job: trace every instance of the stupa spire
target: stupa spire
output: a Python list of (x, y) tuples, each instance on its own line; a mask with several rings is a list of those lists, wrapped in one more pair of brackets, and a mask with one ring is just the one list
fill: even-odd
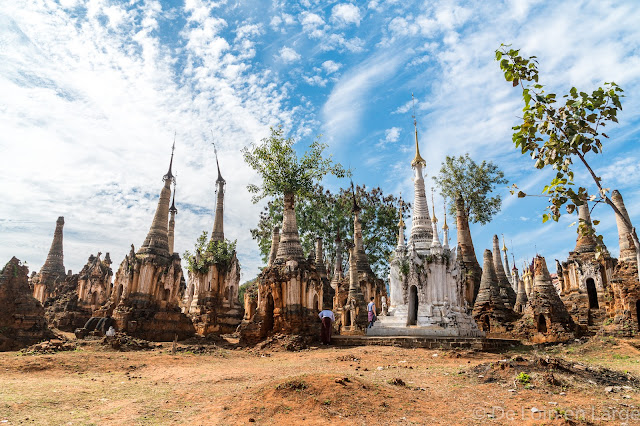
[(172, 173), (172, 165), (175, 147), (175, 141), (176, 133), (174, 133), (174, 139), (172, 149), (171, 157), (168, 171), (163, 177), (163, 181), (172, 180), (174, 177)]
[(211, 241), (223, 241), (224, 239), (223, 221), (224, 205), (224, 189), (227, 182), (222, 178), (215, 143), (212, 142), (214, 149), (218, 174), (218, 177), (216, 181), (216, 209), (213, 228), (211, 236)]
[(410, 242), (419, 251), (423, 252), (429, 249), (433, 238), (433, 233), (431, 221), (429, 214), (422, 168), (427, 165), (419, 153), (419, 148), (417, 132), (417, 125), (415, 115), (415, 102), (414, 104), (414, 112), (413, 117), (415, 132), (416, 155), (411, 164), (415, 171), (414, 182), (414, 199), (412, 225), (411, 231)]
[(412, 92), (413, 113), (412, 117), (413, 119), (415, 138), (415, 156), (411, 163), (412, 167), (416, 167), (418, 165), (426, 166), (426, 162), (421, 156), (419, 150), (419, 143), (418, 138), (417, 123), (415, 113), (415, 100)]
[(502, 234), (503, 244), (501, 251), (503, 251), (503, 255), (504, 263), (503, 265), (507, 279), (511, 284), (514, 289), (514, 290), (517, 294), (517, 289), (516, 287), (517, 283), (514, 283), (512, 278), (511, 271), (509, 266), (508, 257), (508, 250), (506, 246), (504, 235), (505, 234)]
[(62, 278), (67, 274), (63, 262), (63, 237), (64, 217), (60, 216), (57, 220), (52, 243), (45, 262), (40, 271), (41, 273), (45, 273), (53, 275), (57, 275)]
[(631, 223), (630, 218), (619, 190), (614, 190), (611, 195), (611, 200), (621, 214), (616, 213), (616, 221), (619, 237), (620, 261), (635, 261), (636, 257), (636, 250), (634, 246), (632, 235), (632, 228), (627, 224)]
[(397, 249), (401, 250), (405, 248), (404, 235), (404, 230), (405, 224), (403, 220), (403, 201), (400, 197), (399, 218), (398, 228), (399, 228), (398, 234), (398, 238)]
[(361, 211), (361, 209), (357, 202), (353, 182), (351, 182), (353, 201), (354, 227), (354, 248), (356, 264), (350, 264), (350, 270), (352, 267), (358, 271), (370, 271), (371, 267), (364, 249), (364, 244), (362, 231), (362, 227), (359, 216)]
[(436, 248), (441, 248), (437, 226), (437, 218), (435, 214), (435, 213), (434, 191), (432, 187), (431, 191), (432, 199), (432, 211), (433, 215), (431, 220), (432, 222), (432, 226), (433, 238), (431, 243), (431, 247)]
[(280, 237), (280, 229), (277, 225), (273, 230), (272, 235), (272, 239), (270, 252), (268, 260), (268, 267), (271, 267), (275, 261), (277, 255)]
[(327, 271), (324, 262), (323, 238), (317, 235), (316, 240), (316, 252), (315, 261), (317, 270), (321, 277), (327, 277)]
[(176, 182), (175, 176), (173, 182), (173, 194), (171, 207), (169, 209), (170, 217), (169, 222), (168, 233), (168, 237), (169, 253), (173, 255), (174, 249), (174, 241), (175, 219), (175, 215), (179, 212), (175, 206)]
[(443, 234), (443, 248), (445, 249), (449, 249), (449, 237), (448, 232), (449, 228), (447, 224), (446, 208), (446, 198), (443, 205), (444, 215)]
[(174, 177), (171, 170), (173, 157), (175, 146), (175, 139), (174, 139), (169, 170), (163, 178), (164, 185), (161, 191), (155, 214), (149, 231), (138, 253), (152, 253), (167, 256), (169, 255), (168, 227), (169, 205), (171, 197), (171, 191), (170, 187)]
[(594, 252), (597, 246), (597, 242), (594, 236), (595, 233), (593, 229), (589, 210), (588, 201), (585, 199), (582, 205), (578, 206), (579, 226), (577, 230), (578, 235), (574, 252), (580, 253), (587, 252)]

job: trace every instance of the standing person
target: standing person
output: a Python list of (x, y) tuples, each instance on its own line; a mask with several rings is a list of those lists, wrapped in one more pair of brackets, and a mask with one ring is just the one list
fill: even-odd
[(324, 309), (319, 313), (319, 317), (322, 321), (321, 336), (321, 340), (323, 345), (329, 345), (331, 341), (332, 324), (335, 320), (334, 313), (329, 309)]
[(376, 307), (374, 301), (374, 297), (370, 297), (370, 302), (367, 307), (368, 315), (368, 319), (369, 323), (368, 328), (372, 327), (376, 319)]

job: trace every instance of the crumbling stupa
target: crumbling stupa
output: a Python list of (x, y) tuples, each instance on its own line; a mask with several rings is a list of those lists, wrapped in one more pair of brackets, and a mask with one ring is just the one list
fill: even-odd
[(214, 253), (220, 253), (219, 245), (229, 248), (224, 236), (223, 220), (224, 216), (224, 198), (226, 182), (221, 175), (220, 168), (216, 153), (216, 162), (218, 174), (216, 182), (216, 207), (213, 228), (208, 246), (204, 253), (195, 253), (196, 258), (201, 260), (204, 266), (200, 269), (188, 271), (187, 288), (183, 298), (184, 312), (192, 318), (197, 335), (206, 336), (212, 333), (230, 333), (234, 332), (243, 319), (243, 308), (238, 299), (238, 295), (240, 276), (240, 267), (235, 251), (214, 258)]
[(79, 273), (67, 276), (64, 283), (59, 289), (56, 295), (48, 299), (45, 304), (45, 315), (49, 326), (65, 331), (73, 331), (78, 328), (82, 328), (93, 315), (94, 311), (98, 309), (109, 300), (113, 287), (112, 278), (113, 274), (109, 252), (102, 260), (100, 251), (97, 256), (90, 255), (86, 264)]
[(249, 319), (243, 320), (240, 326), (241, 342), (254, 343), (274, 333), (297, 334), (319, 336), (320, 324), (318, 316), (323, 300), (323, 280), (316, 266), (315, 258), (305, 259), (299, 236), (294, 207), (295, 195), (287, 192), (284, 196), (284, 206), (282, 230), (280, 238), (274, 238), (270, 253), (277, 252), (276, 256), (271, 265), (264, 268), (258, 277), (258, 297), (256, 313)]
[(0, 351), (6, 351), (17, 350), (35, 343), (47, 337), (49, 333), (44, 314), (44, 309), (38, 300), (34, 298), (28, 283), (28, 267), (22, 264), (17, 258), (13, 257), (0, 272)]
[(578, 209), (579, 221), (577, 241), (574, 251), (570, 252), (567, 260), (556, 268), (561, 285), (561, 298), (575, 322), (586, 331), (589, 326), (601, 326), (606, 317), (606, 297), (609, 291), (609, 284), (616, 262), (611, 256), (604, 245), (599, 246), (594, 234), (590, 217), (588, 204), (586, 200)]
[(354, 239), (353, 244), (348, 244), (349, 266), (346, 276), (341, 278), (342, 260), (341, 252), (337, 258), (334, 272), (336, 276), (333, 281), (337, 298), (337, 304), (334, 308), (336, 316), (336, 327), (340, 334), (347, 335), (364, 334), (368, 323), (366, 307), (372, 296), (377, 307), (381, 307), (382, 298), (387, 298), (386, 288), (383, 281), (376, 276), (372, 269), (365, 251), (362, 225), (360, 220), (361, 208), (356, 199), (355, 190), (352, 185), (353, 206), (352, 211), (354, 218)]
[(500, 287), (495, 269), (495, 264), (491, 250), (485, 250), (483, 256), (483, 264), (481, 285), (473, 309), (473, 317), (480, 326), (484, 332), (496, 335), (504, 335), (510, 332), (513, 327), (513, 322), (519, 318), (509, 306), (505, 304), (505, 299)]
[(168, 228), (169, 206), (171, 198), (171, 184), (174, 178), (172, 172), (173, 150), (168, 172), (163, 178), (164, 184), (161, 190), (157, 208), (148, 234), (139, 250), (135, 252), (133, 244), (130, 252), (122, 262), (115, 276), (114, 287), (109, 302), (96, 312), (96, 316), (106, 317), (112, 316), (116, 323), (117, 329), (133, 336), (155, 341), (172, 341), (177, 334), (178, 339), (184, 339), (194, 334), (193, 324), (188, 317), (181, 312), (179, 305), (182, 275), (181, 260), (178, 253), (170, 253), (169, 249)]
[(536, 342), (567, 341), (575, 336), (576, 327), (574, 322), (552, 283), (544, 257), (536, 256), (533, 267), (534, 285), (522, 318), (515, 324), (514, 333)]
[(44, 264), (38, 273), (32, 278), (31, 283), (33, 290), (33, 296), (43, 305), (48, 298), (57, 294), (58, 287), (63, 284), (67, 274), (63, 262), (63, 237), (64, 217), (60, 216), (57, 220), (52, 243), (48, 255)]
[(635, 246), (633, 240), (631, 227), (628, 225), (631, 221), (622, 197), (619, 191), (614, 190), (610, 198), (621, 214), (616, 214), (616, 221), (618, 230), (620, 250), (620, 256), (612, 275), (609, 290), (609, 297), (610, 302), (607, 306), (607, 314), (611, 322), (606, 331), (620, 335), (629, 336), (640, 334), (640, 283), (638, 279), (638, 266)]

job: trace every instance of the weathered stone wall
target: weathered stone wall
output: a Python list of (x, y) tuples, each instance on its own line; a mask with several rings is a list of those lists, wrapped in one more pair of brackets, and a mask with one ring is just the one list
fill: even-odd
[(47, 337), (49, 332), (44, 315), (44, 309), (38, 300), (33, 297), (28, 281), (28, 267), (22, 264), (17, 258), (13, 257), (4, 267), (0, 273), (0, 351), (17, 350), (35, 343)]
[(106, 302), (110, 297), (113, 286), (111, 280), (113, 276), (113, 272), (111, 268), (111, 261), (108, 252), (103, 261), (100, 257), (101, 253), (96, 256), (90, 255), (87, 263), (79, 273), (77, 290), (78, 296), (78, 305), (83, 308), (92, 311), (97, 309)]
[(191, 317), (198, 335), (205, 336), (212, 333), (230, 333), (234, 332), (243, 319), (244, 314), (243, 309), (238, 300), (238, 295), (240, 276), (240, 267), (235, 252), (228, 265), (211, 265), (206, 273), (188, 271), (187, 287), (182, 302), (184, 312)]
[(256, 314), (249, 320), (244, 320), (240, 326), (241, 341), (247, 343), (255, 343), (274, 333), (297, 334), (319, 337), (320, 323), (318, 315), (321, 308), (322, 294), (322, 281), (315, 267), (315, 262), (306, 260), (290, 260), (284, 263), (278, 261), (272, 266), (264, 269), (258, 277), (258, 298)]
[(587, 252), (581, 253), (571, 252), (567, 261), (562, 263), (561, 271), (562, 275), (560, 282), (562, 287), (560, 294), (564, 304), (576, 323), (585, 331), (590, 327), (597, 327), (601, 326), (606, 317), (605, 312), (610, 291), (610, 283), (617, 260), (609, 257), (608, 252), (604, 251), (599, 253), (593, 252)]
[(195, 330), (191, 321), (180, 309), (179, 304), (181, 294), (182, 271), (180, 258), (178, 254), (167, 257), (162, 254), (155, 254), (148, 250), (144, 253), (134, 253), (133, 245), (130, 252), (124, 259), (115, 275), (113, 291), (108, 302), (95, 312), (94, 316), (106, 317), (110, 316), (116, 321), (116, 329), (136, 337), (158, 341), (173, 340), (175, 334), (181, 339), (192, 336)]
[(613, 334), (625, 336), (632, 336), (640, 334), (640, 284), (637, 277), (637, 265), (634, 260), (618, 262), (613, 273), (608, 293), (607, 314), (608, 317), (603, 324), (603, 331), (608, 334)]

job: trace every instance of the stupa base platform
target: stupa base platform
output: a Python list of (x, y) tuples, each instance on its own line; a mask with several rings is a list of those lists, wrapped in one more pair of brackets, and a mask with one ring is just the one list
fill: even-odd
[(407, 348), (448, 349), (468, 349), (484, 351), (490, 351), (506, 349), (520, 345), (521, 341), (514, 339), (484, 338), (442, 337), (400, 336), (347, 336), (340, 335), (336, 336), (332, 336), (332, 344), (336, 346), (393, 346)]

